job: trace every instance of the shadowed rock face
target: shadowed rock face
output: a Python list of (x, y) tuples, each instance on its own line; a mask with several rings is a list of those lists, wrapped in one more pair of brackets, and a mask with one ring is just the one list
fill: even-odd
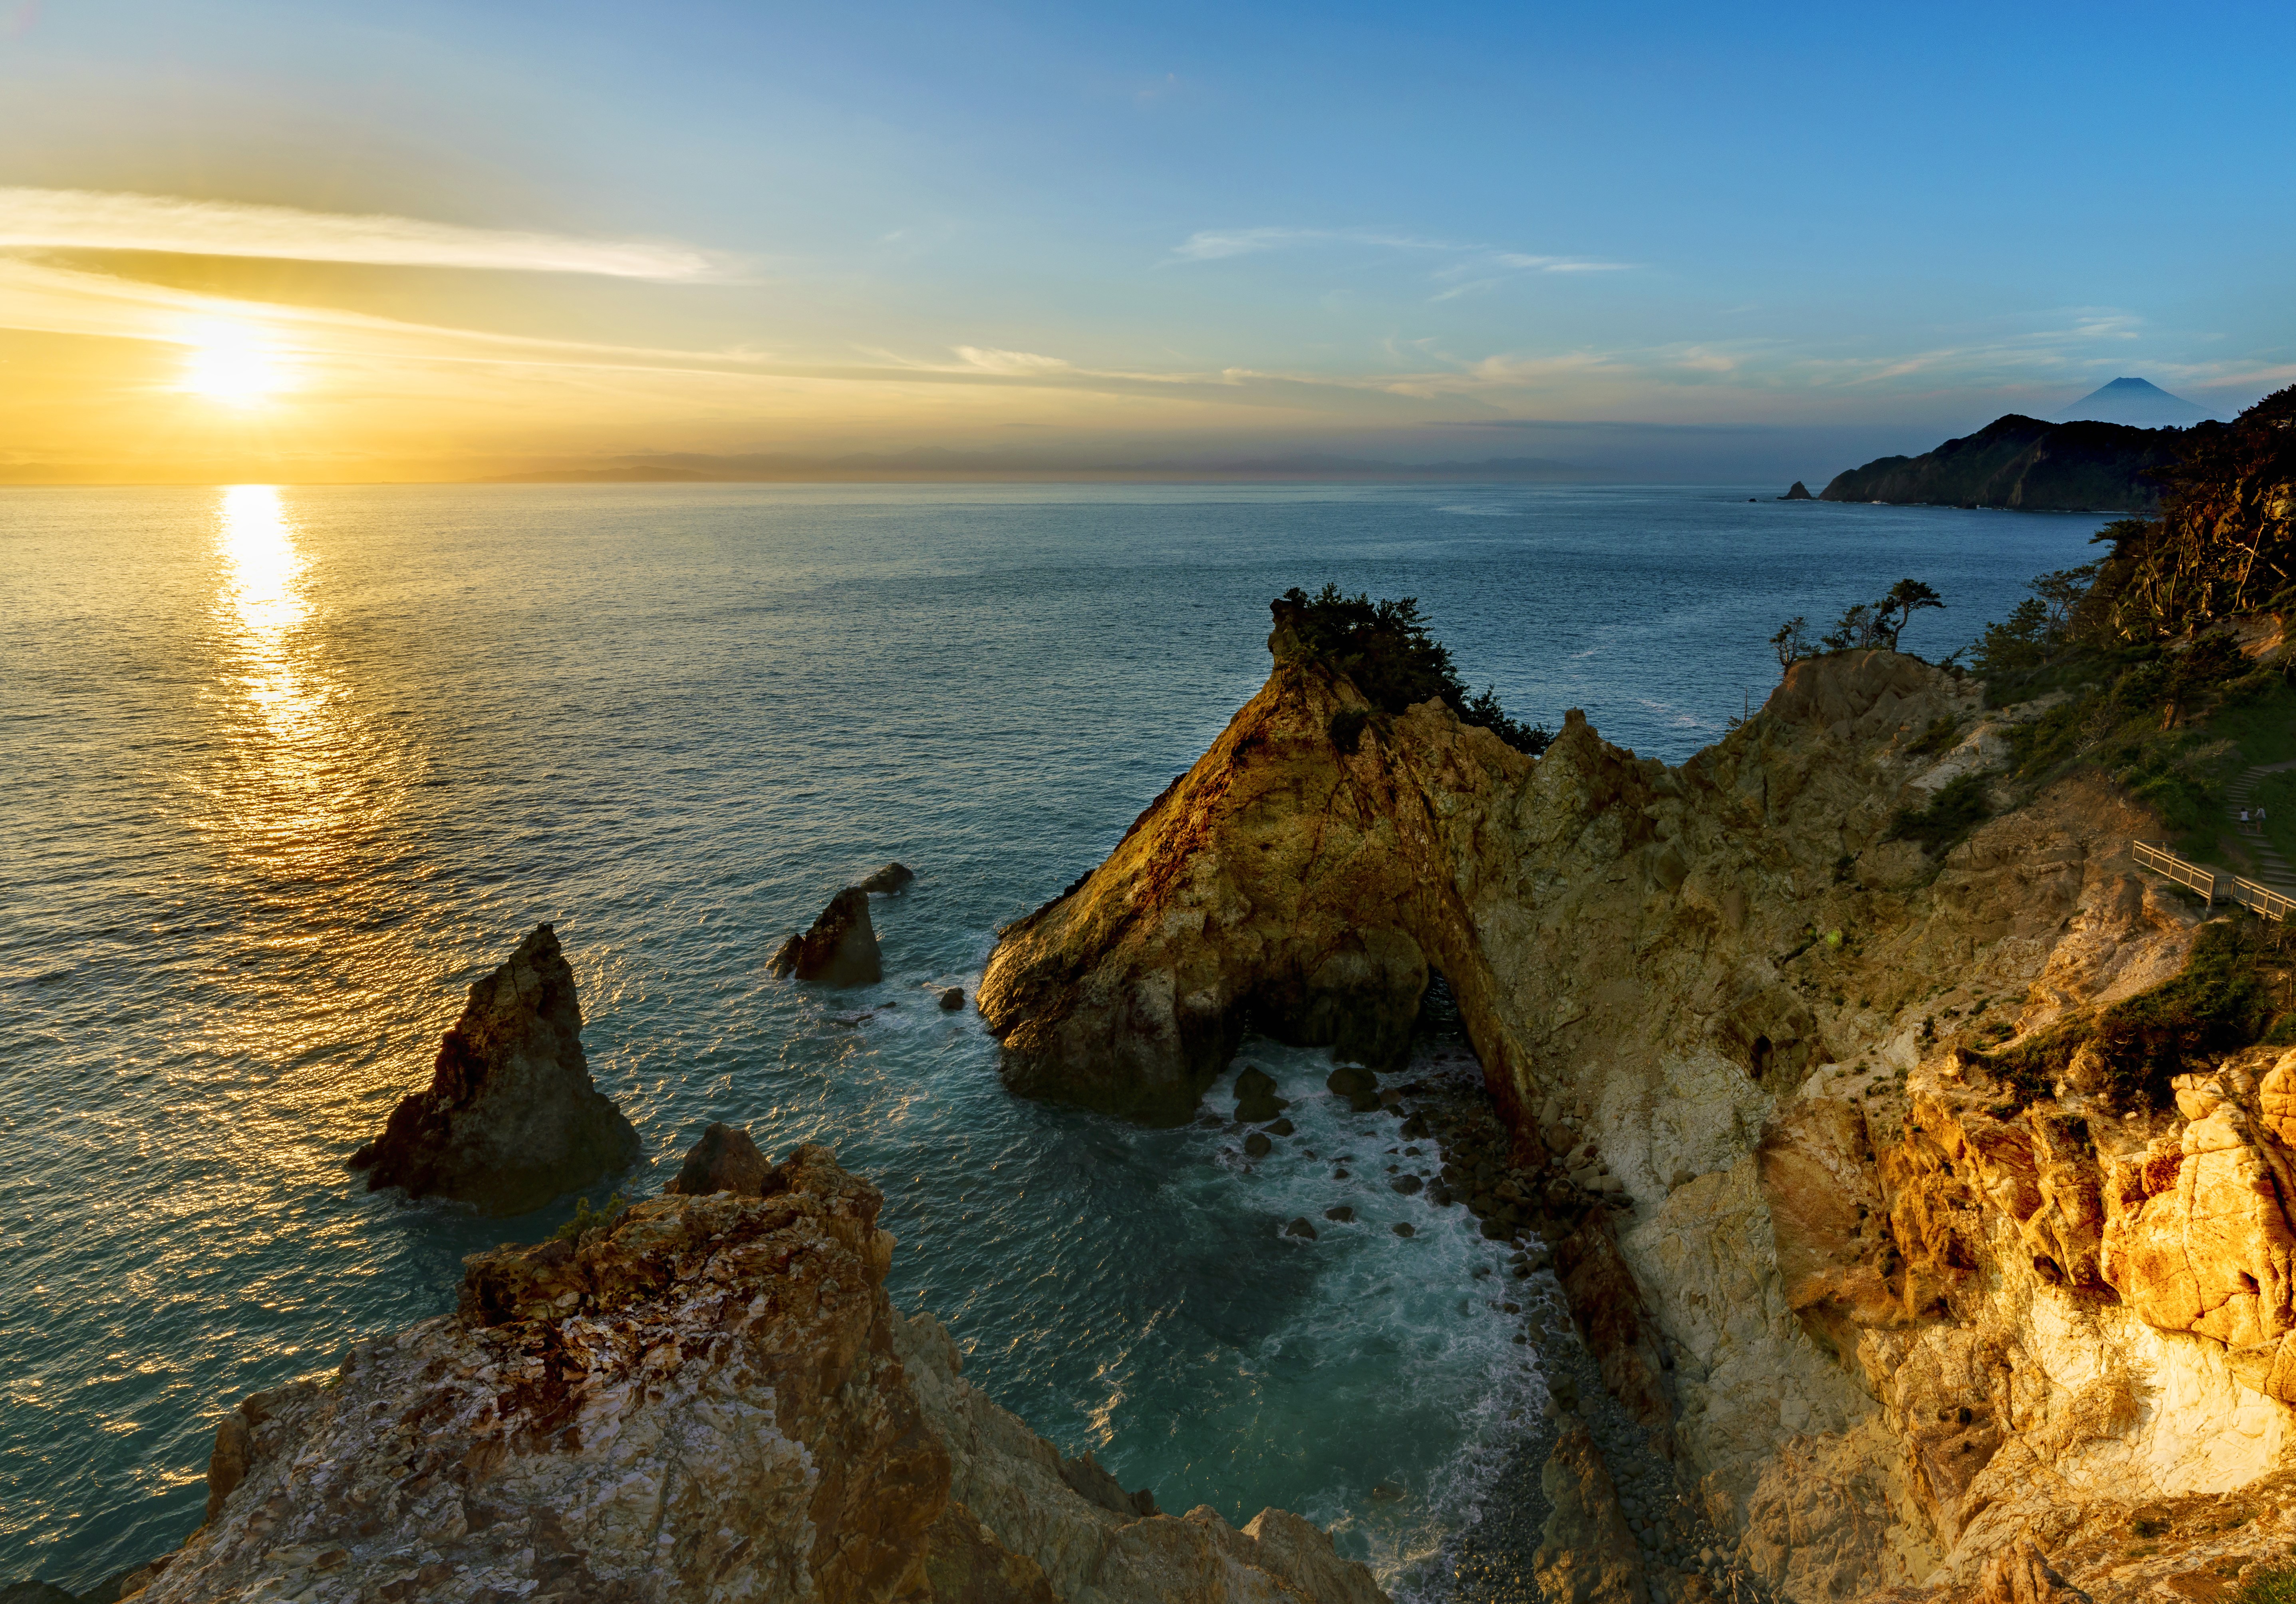
[(665, 1190), (669, 1193), (701, 1197), (722, 1191), (750, 1197), (767, 1196), (767, 1187), (775, 1179), (772, 1167), (745, 1130), (713, 1122), (686, 1155), (680, 1171)]
[(430, 1089), (401, 1101), (381, 1135), (352, 1156), (351, 1166), (368, 1172), (370, 1190), (400, 1186), (414, 1196), (444, 1195), (498, 1216), (527, 1213), (635, 1161), (642, 1148), (636, 1132), (612, 1102), (594, 1088), (580, 1043), (581, 1019), (573, 977), (551, 927), (544, 923), (529, 935), (508, 961), (472, 986), (463, 1015), (444, 1038)]
[(860, 887), (849, 887), (836, 895), (805, 934), (790, 936), (768, 961), (769, 974), (838, 986), (873, 984), (882, 978), (882, 957), (868, 910), (868, 893)]

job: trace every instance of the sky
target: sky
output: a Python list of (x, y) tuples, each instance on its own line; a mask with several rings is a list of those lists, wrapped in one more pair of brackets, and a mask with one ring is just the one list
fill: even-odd
[(1745, 6), (840, 5), (0, 0), (0, 479), (444, 479), (654, 459), (1161, 469), (1340, 458), (1423, 463), (1513, 462), (1603, 478), (1822, 478), (1885, 451), (1919, 451), (2010, 411), (2046, 415), (2116, 375), (2140, 375), (2226, 415), (2296, 379), (2296, 129), (2283, 75), (2296, 49), (2296, 9), (2284, 5)]

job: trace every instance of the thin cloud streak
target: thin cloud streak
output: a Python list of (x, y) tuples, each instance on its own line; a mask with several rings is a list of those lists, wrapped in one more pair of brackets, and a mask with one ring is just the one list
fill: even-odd
[(127, 250), (414, 266), (573, 274), (665, 282), (693, 282), (727, 277), (726, 264), (687, 247), (641, 241), (587, 240), (545, 233), (470, 227), (392, 216), (326, 213), (279, 206), (95, 191), (0, 188), (0, 248)]

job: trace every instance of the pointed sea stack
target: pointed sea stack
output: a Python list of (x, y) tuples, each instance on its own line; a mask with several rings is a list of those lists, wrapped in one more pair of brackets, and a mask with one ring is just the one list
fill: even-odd
[(414, 1196), (441, 1196), (472, 1204), (487, 1215), (525, 1214), (636, 1160), (642, 1146), (631, 1123), (593, 1084), (578, 1037), (582, 1024), (573, 976), (550, 925), (542, 924), (528, 936), (507, 962), (472, 986), (462, 1019), (444, 1037), (430, 1089), (402, 1100), (381, 1136), (353, 1154), (351, 1167), (368, 1172), (370, 1191), (399, 1186)]
[(1778, 499), (1784, 501), (1811, 501), (1816, 499), (1808, 488), (1804, 481), (1795, 480), (1788, 492)]
[(805, 934), (788, 937), (767, 962), (769, 974), (840, 987), (873, 984), (882, 978), (882, 956), (869, 913), (867, 892), (859, 887), (849, 887), (836, 895)]

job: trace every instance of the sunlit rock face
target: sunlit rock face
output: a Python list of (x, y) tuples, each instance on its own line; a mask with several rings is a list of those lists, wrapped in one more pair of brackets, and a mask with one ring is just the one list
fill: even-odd
[(581, 1016), (573, 976), (550, 925), (537, 925), (504, 964), (472, 986), (463, 1015), (444, 1038), (430, 1088), (402, 1101), (381, 1136), (352, 1156), (352, 1167), (368, 1171), (370, 1188), (400, 1187), (416, 1197), (439, 1195), (475, 1205), (484, 1214), (508, 1215), (527, 1213), (636, 1161), (642, 1145), (628, 1120), (593, 1084), (580, 1043)]
[[(2076, 1057), (2058, 1087), (2016, 1091), (1987, 1078), (1979, 1054), (2160, 984), (2183, 967), (2199, 915), (2133, 872), (2128, 845), (2158, 823), (2101, 780), (2071, 779), (2031, 798), (1996, 790), (1993, 816), (1933, 852), (1892, 829), (1958, 776), (1997, 770), (2039, 704), (1988, 709), (1975, 683), (1895, 653), (1840, 653), (1794, 663), (1759, 714), (1675, 769), (1615, 749), (1574, 716), (1542, 758), (1522, 758), (1430, 703), (1338, 740), (1362, 698), (1322, 666), (1287, 658), (1279, 627), (1271, 678), (1206, 757), (1143, 814), (1113, 855), (1070, 893), (1007, 930), (980, 998), (1016, 1089), (1146, 1117), (1179, 1118), (1247, 1026), (1377, 1062), (1428, 968), (1444, 974), (1521, 1154), (1554, 1153), (1549, 1198), (1612, 1183), (1619, 1270), (1579, 1291), (1610, 1387), (1641, 1408), (1665, 1408), (1702, 1504), (1751, 1571), (1801, 1604), (1918, 1584), (1979, 1591), (1983, 1564), (2030, 1529), (2042, 1559), (1991, 1582), (2013, 1592), (2091, 1586), (2124, 1551), (2136, 1510), (2270, 1490), (2296, 1437), (2296, 1060), (2194, 1065), (2171, 1117), (2105, 1105)], [(1354, 989), (1315, 979), (1347, 941), (1365, 954)], [(1635, 1352), (1647, 1336), (1670, 1367), (1658, 1387)], [(1548, 1220), (1565, 1241), (1584, 1195)], [(1636, 1337), (1599, 1315), (1633, 1306)]]
[(1386, 1604), (1365, 1568), (1338, 1558), (1323, 1531), (1277, 1510), (1237, 1532), (1209, 1509), (1165, 1517), (1086, 1459), (1070, 1461), (962, 1379), (956, 1349), (930, 1314), (896, 1317), (882, 1287), (895, 1242), (876, 1225), (882, 1196), (818, 1146), (800, 1146), (785, 1161), (704, 1195), (667, 1194), (578, 1237), (472, 1256), (457, 1313), (350, 1349), (336, 1375), (247, 1398), (218, 1428), (208, 1523), (161, 1566), (148, 1604), (279, 1597), (326, 1604), (522, 1599), (546, 1604)]

